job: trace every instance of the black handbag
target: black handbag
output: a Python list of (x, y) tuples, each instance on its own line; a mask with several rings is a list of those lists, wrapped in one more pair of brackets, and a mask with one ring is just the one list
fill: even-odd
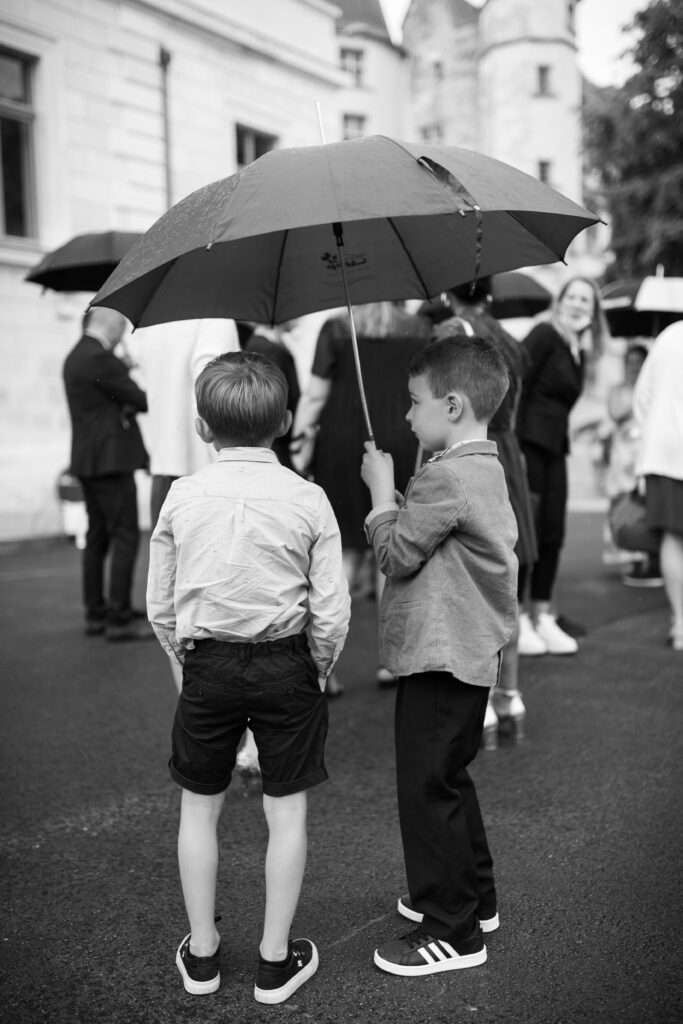
[(656, 554), (659, 549), (659, 535), (647, 526), (645, 497), (636, 490), (617, 495), (610, 504), (608, 514), (608, 521), (614, 542), (618, 548), (628, 551)]

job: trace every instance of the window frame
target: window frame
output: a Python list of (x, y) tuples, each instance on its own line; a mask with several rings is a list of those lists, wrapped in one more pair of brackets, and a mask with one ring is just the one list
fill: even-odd
[[(246, 166), (254, 160), (278, 147), (279, 137), (273, 133), (269, 133), (242, 122), (235, 122), (235, 163), (238, 170)], [(247, 149), (251, 148), (253, 156), (242, 163), (239, 158), (240, 152), (240, 133), (245, 133), (245, 137), (250, 144)], [(272, 142), (261, 152), (257, 152), (259, 139)]]
[(339, 57), (340, 68), (352, 78), (354, 87), (361, 88), (365, 83), (365, 75), (366, 69), (365, 52), (362, 48), (349, 46), (340, 46)]
[(38, 228), (36, 158), (36, 148), (35, 137), (36, 115), (34, 100), (34, 81), (38, 58), (34, 55), (2, 43), (0, 47), (0, 54), (19, 60), (22, 65), (27, 98), (23, 101), (13, 100), (0, 95), (0, 119), (16, 122), (20, 125), (25, 136), (22, 146), (22, 194), (24, 207), (23, 212), (25, 234), (12, 234), (7, 231), (4, 197), (4, 188), (2, 154), (2, 140), (0, 136), (0, 238), (4, 242), (29, 241), (38, 239)]
[[(364, 114), (346, 112), (342, 112), (342, 137), (345, 141), (363, 137), (367, 133), (368, 117)], [(356, 121), (360, 129), (349, 134), (347, 130), (347, 123), (350, 121)]]

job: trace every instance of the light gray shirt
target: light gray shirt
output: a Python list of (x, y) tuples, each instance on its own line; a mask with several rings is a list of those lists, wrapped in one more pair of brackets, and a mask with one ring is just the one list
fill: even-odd
[(462, 443), (429, 460), (413, 477), (401, 504), (388, 504), (375, 508), (366, 519), (366, 530), (380, 569), (388, 577), (380, 608), (380, 642), (382, 663), (399, 677), (430, 671), (445, 671), (465, 683), (490, 687), (496, 684), (500, 665), (500, 652), (510, 638), (516, 621), (517, 558), (514, 552), (517, 528), (495, 442), (483, 440)]
[(160, 643), (170, 656), (183, 660), (185, 650), (197, 639), (211, 638), (227, 642), (255, 642), (268, 641), (305, 632), (322, 681), (330, 673), (344, 645), (350, 616), (350, 599), (343, 568), (339, 528), (324, 490), (282, 466), (269, 448), (238, 447), (221, 449), (216, 462), (172, 484), (151, 539), (147, 599), (148, 616)]

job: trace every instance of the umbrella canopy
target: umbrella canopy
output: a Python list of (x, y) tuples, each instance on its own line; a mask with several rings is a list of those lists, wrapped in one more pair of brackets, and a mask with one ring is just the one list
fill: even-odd
[(653, 337), (670, 324), (683, 318), (683, 277), (668, 277), (648, 276), (643, 278), (618, 281), (604, 287), (602, 291), (602, 304), (612, 334), (617, 337)]
[(528, 274), (517, 270), (493, 275), (491, 286), (491, 311), (494, 316), (500, 319), (518, 317), (533, 317), (545, 309), (552, 303), (552, 295), (550, 291)]
[(140, 232), (107, 231), (79, 235), (44, 256), (40, 262), (26, 275), (26, 280), (57, 291), (97, 291), (107, 279), (123, 257), (141, 236)]
[(543, 264), (561, 259), (574, 235), (599, 219), (535, 179), (503, 163), (465, 149), (404, 143), (380, 135), (338, 143), (271, 151), (236, 174), (198, 189), (164, 214), (124, 258), (92, 303), (116, 308), (139, 326), (193, 317), (225, 317), (275, 324), (308, 312), (387, 299), (428, 298), (457, 283), (520, 266)]

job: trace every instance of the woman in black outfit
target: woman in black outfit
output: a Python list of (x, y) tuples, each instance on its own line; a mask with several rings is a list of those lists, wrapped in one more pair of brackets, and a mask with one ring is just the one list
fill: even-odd
[(526, 462), (529, 486), (535, 508), (538, 548), (538, 558), (530, 573), (520, 566), (519, 591), (521, 606), (530, 574), (531, 617), (523, 610), (520, 615), (519, 649), (521, 654), (573, 654), (579, 649), (576, 640), (561, 629), (551, 611), (551, 599), (564, 539), (567, 498), (567, 472), (566, 457), (569, 451), (568, 421), (570, 412), (583, 389), (585, 360), (588, 352), (600, 345), (605, 329), (596, 286), (589, 279), (574, 277), (564, 284), (556, 298), (550, 320), (536, 325), (522, 343), (527, 357), (517, 421), (517, 431)]

